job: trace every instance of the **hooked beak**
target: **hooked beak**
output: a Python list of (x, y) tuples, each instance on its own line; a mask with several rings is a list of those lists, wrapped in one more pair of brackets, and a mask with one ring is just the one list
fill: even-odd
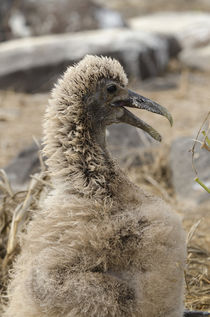
[(140, 119), (132, 113), (126, 109), (124, 107), (129, 107), (133, 108), (142, 109), (164, 116), (168, 119), (172, 127), (173, 121), (171, 114), (170, 114), (167, 109), (153, 101), (134, 92), (130, 90), (128, 90), (128, 97), (122, 100), (123, 99), (115, 101), (110, 105), (114, 106), (123, 107), (123, 108), (124, 110), (124, 114), (120, 117), (120, 121), (129, 124), (138, 128), (140, 128), (149, 134), (157, 141), (161, 141), (161, 136), (156, 130), (146, 123)]

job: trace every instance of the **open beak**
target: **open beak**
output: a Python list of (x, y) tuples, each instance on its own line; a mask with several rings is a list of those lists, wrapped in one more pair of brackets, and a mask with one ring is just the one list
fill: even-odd
[(153, 101), (138, 94), (130, 90), (128, 90), (128, 97), (124, 99), (119, 100), (113, 103), (112, 102), (112, 106), (117, 106), (122, 107), (124, 108), (124, 113), (120, 119), (120, 121), (134, 126), (138, 128), (140, 128), (149, 134), (156, 140), (161, 141), (161, 136), (156, 130), (146, 123), (140, 119), (132, 113), (126, 109), (124, 107), (128, 107), (142, 109), (164, 116), (168, 119), (171, 125), (173, 124), (173, 120), (171, 115), (167, 110), (167, 109)]

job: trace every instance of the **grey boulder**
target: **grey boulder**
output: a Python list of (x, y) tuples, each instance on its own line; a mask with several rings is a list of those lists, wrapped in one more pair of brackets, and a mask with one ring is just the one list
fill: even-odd
[(135, 30), (144, 31), (149, 32), (147, 31), (163, 34), (173, 35), (180, 43), (183, 48), (192, 47), (196, 47), (204, 45), (210, 41), (210, 13), (199, 12), (195, 11), (189, 11), (185, 12), (172, 12), (156, 13), (138, 17), (133, 18), (129, 20), (128, 25)]
[(104, 55), (116, 58), (123, 64), (127, 73), (135, 77), (143, 79), (159, 75), (164, 72), (168, 64), (170, 58), (177, 55), (180, 51), (180, 47), (177, 41), (171, 36), (161, 36), (150, 33), (124, 29), (112, 29), (108, 30), (103, 30), (73, 33), (38, 37), (15, 40), (0, 44), (0, 89), (12, 89), (29, 92), (46, 91), (51, 89), (58, 76), (65, 70), (67, 66), (76, 62), (88, 54)]
[(191, 49), (192, 48), (187, 49), (182, 52), (181, 53), (179, 57), (180, 61), (185, 65), (193, 69), (195, 69), (203, 71), (210, 71), (210, 43), (209, 45), (202, 47)]
[[(177, 139), (172, 143), (170, 155), (170, 166), (172, 173), (172, 183), (178, 200), (189, 202), (192, 204), (199, 204), (209, 199), (209, 194), (198, 184), (194, 181), (196, 175), (192, 167), (192, 154), (191, 150), (194, 142), (191, 137), (182, 137)], [(204, 149), (200, 149), (200, 144), (197, 144), (195, 148), (195, 159), (194, 161), (200, 180), (208, 186), (210, 187), (210, 175), (209, 171), (210, 161), (210, 153)]]

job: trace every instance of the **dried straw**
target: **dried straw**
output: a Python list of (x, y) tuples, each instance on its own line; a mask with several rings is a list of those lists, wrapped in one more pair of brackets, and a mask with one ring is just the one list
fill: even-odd
[(18, 241), (19, 233), (24, 230), (31, 218), (32, 211), (35, 212), (39, 206), (41, 195), (47, 191), (51, 185), (48, 180), (47, 172), (42, 161), (42, 168), (41, 173), (33, 175), (26, 191), (22, 191), (14, 192), (11, 186), (8, 178), (4, 170), (0, 170), (0, 290), (2, 297), (5, 292), (8, 279), (8, 272), (11, 267), (14, 257), (19, 253), (19, 243)]
[(210, 253), (206, 250), (198, 245), (197, 244), (198, 237), (196, 237), (196, 232), (201, 221), (200, 220), (192, 226), (188, 234), (188, 250), (187, 269), (185, 273), (186, 285), (186, 305), (188, 309), (210, 310)]

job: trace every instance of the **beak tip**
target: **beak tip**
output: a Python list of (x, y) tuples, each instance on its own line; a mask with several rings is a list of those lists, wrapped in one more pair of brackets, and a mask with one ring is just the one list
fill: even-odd
[(153, 139), (154, 138), (156, 141), (161, 142), (162, 140), (162, 136), (156, 131), (152, 131), (152, 133), (149, 133)]
[(165, 108), (163, 112), (162, 110), (162, 115), (166, 117), (167, 118), (169, 122), (171, 127), (173, 126), (173, 118), (169, 111), (166, 109)]
[(170, 116), (169, 121), (172, 128), (173, 125), (173, 120), (172, 116)]

